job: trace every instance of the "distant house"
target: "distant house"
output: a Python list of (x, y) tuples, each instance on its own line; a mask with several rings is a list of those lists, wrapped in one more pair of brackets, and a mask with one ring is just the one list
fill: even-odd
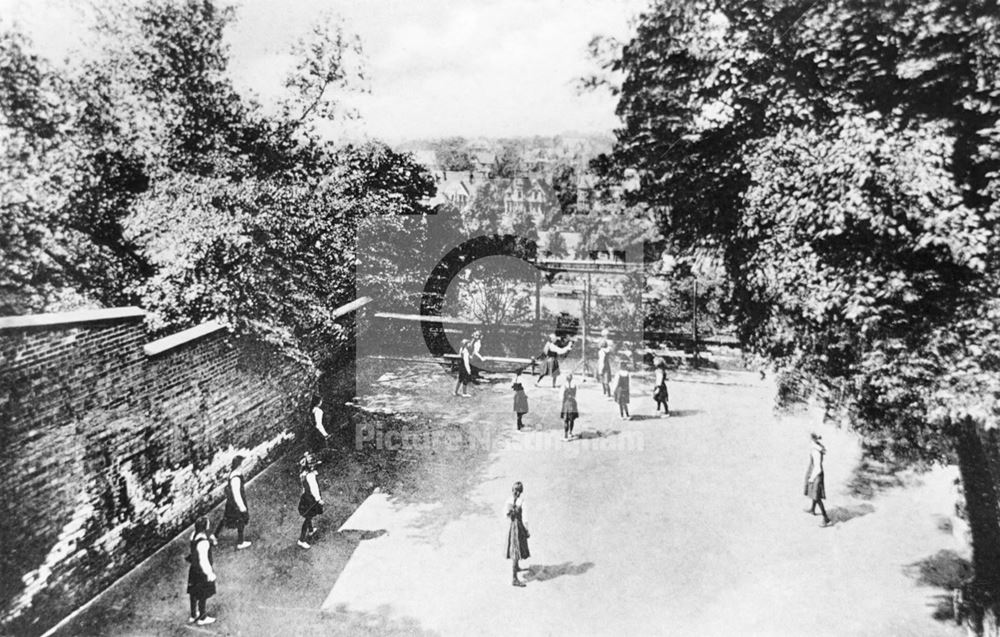
[(464, 208), (470, 201), (475, 191), (473, 185), (475, 181), (474, 177), (467, 172), (461, 171), (448, 171), (442, 173), (442, 179), (438, 186), (438, 192), (451, 204), (460, 209)]
[(555, 194), (551, 186), (542, 179), (531, 177), (519, 177), (512, 180), (503, 193), (504, 211), (510, 214), (530, 214), (538, 216), (543, 214), (551, 207), (558, 204)]
[(497, 161), (497, 156), (494, 152), (487, 150), (476, 150), (471, 153), (471, 158), (474, 172), (478, 173), (483, 176), (488, 176), (492, 174)]
[(438, 191), (431, 201), (432, 205), (447, 203), (459, 209), (465, 208), (472, 199), (476, 191), (485, 181), (481, 176), (477, 177), (473, 172), (461, 171), (438, 171), (432, 173)]
[(524, 167), (531, 171), (548, 173), (556, 163), (547, 149), (539, 148), (527, 150), (523, 158), (523, 163)]
[(590, 208), (596, 201), (596, 188), (598, 181), (597, 176), (587, 173), (578, 176), (576, 190), (576, 202), (577, 212), (588, 212)]

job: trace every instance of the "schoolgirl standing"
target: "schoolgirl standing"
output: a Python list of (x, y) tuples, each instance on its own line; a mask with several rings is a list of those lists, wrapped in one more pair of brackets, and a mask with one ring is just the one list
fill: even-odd
[(659, 414), (661, 404), (664, 410), (664, 416), (669, 416), (669, 396), (666, 381), (666, 362), (661, 358), (657, 358), (655, 365), (655, 376), (653, 394), (654, 401), (656, 402), (656, 413)]
[(614, 398), (619, 406), (620, 416), (624, 421), (630, 418), (628, 407), (630, 396), (630, 384), (629, 363), (623, 362), (620, 370), (616, 378), (614, 390)]
[(579, 415), (577, 402), (576, 398), (577, 388), (574, 382), (572, 373), (566, 375), (565, 384), (563, 389), (562, 402), (561, 417), (564, 423), (564, 441), (570, 440), (573, 436), (573, 430), (575, 422)]
[(462, 339), (458, 354), (460, 358), (459, 363), (459, 373), (454, 392), (454, 396), (459, 396), (459, 389), (462, 388), (462, 397), (470, 397), (468, 393), (468, 385), (472, 378), (471, 355), (471, 347), (469, 339)]
[(520, 560), (530, 558), (528, 543), (529, 533), (523, 522), (523, 484), (519, 481), (512, 486), (512, 497), (507, 500), (505, 507), (505, 513), (510, 522), (508, 531), (506, 557), (512, 560), (512, 567), (513, 573), (512, 586), (522, 587), (526, 585), (518, 579), (519, 565)]
[(482, 368), (485, 364), (485, 359), (481, 353), (482, 341), (482, 333), (478, 330), (473, 332), (470, 344), (470, 361), (471, 377), (474, 381), (481, 377)]
[(513, 410), (516, 415), (516, 430), (521, 431), (523, 424), (523, 415), (529, 412), (527, 395), (521, 382), (521, 372), (516, 372), (512, 388), (514, 392), (513, 401)]
[(320, 462), (313, 454), (306, 452), (300, 462), (300, 472), (299, 476), (300, 484), (302, 490), (298, 506), (298, 512), (304, 519), (297, 544), (304, 549), (308, 549), (312, 546), (306, 541), (316, 532), (312, 522), (312, 518), (323, 513), (323, 502), (319, 489), (317, 478), (317, 468)]
[(602, 385), (603, 395), (607, 397), (611, 397), (611, 392), (610, 385), (612, 378), (611, 360), (612, 342), (607, 338), (608, 330), (602, 330), (602, 337), (598, 344), (598, 353), (597, 376)]
[(186, 559), (190, 564), (188, 576), (187, 590), (190, 600), (190, 613), (188, 622), (203, 625), (214, 623), (216, 619), (208, 615), (206, 609), (207, 599), (216, 593), (216, 575), (213, 566), (212, 544), (208, 535), (209, 521), (207, 517), (201, 517), (196, 520), (193, 534), (190, 541), (190, 552)]
[(236, 549), (241, 550), (251, 546), (251, 542), (245, 540), (244, 534), (249, 518), (248, 508), (246, 502), (244, 479), (240, 467), (245, 457), (239, 455), (232, 459), (230, 472), (228, 476), (225, 489), (226, 503), (223, 516), (214, 534), (219, 536), (224, 528), (237, 528), (237, 542)]

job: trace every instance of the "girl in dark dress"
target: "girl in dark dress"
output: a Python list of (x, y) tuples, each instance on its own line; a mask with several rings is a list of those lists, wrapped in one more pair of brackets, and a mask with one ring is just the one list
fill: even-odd
[(297, 543), (300, 548), (307, 549), (311, 547), (307, 540), (316, 532), (312, 522), (312, 518), (323, 513), (323, 502), (319, 490), (317, 479), (317, 468), (320, 462), (313, 454), (306, 452), (300, 462), (300, 473), (299, 477), (302, 490), (298, 506), (298, 512), (304, 519), (300, 532), (300, 536)]
[(514, 483), (512, 490), (512, 497), (507, 500), (505, 512), (510, 522), (507, 540), (506, 558), (512, 560), (512, 586), (522, 587), (526, 585), (518, 579), (519, 565), (520, 560), (529, 558), (530, 554), (527, 541), (530, 536), (523, 522), (523, 485), (519, 481)]
[(310, 422), (309, 433), (310, 446), (314, 453), (322, 454), (326, 451), (329, 435), (323, 424), (324, 418), (324, 411), (322, 408), (322, 398), (315, 394), (311, 400), (310, 409)]
[(188, 578), (187, 590), (190, 600), (190, 610), (189, 623), (196, 623), (200, 625), (206, 625), (215, 622), (215, 618), (208, 615), (206, 611), (206, 600), (216, 593), (216, 576), (213, 566), (212, 544), (208, 534), (209, 522), (207, 517), (202, 517), (196, 521), (193, 534), (190, 543), (190, 552), (186, 560), (190, 563)]
[(513, 403), (513, 410), (517, 417), (516, 427), (519, 432), (523, 425), (522, 419), (524, 414), (529, 412), (527, 397), (521, 382), (521, 375), (518, 371), (515, 376), (512, 388), (514, 392)]
[(619, 407), (621, 419), (625, 420), (630, 418), (628, 407), (630, 399), (630, 377), (628, 369), (629, 365), (622, 362), (622, 366), (617, 376), (614, 391), (614, 398)]
[(240, 469), (244, 457), (238, 455), (233, 459), (230, 472), (225, 486), (226, 503), (223, 517), (214, 534), (219, 536), (224, 528), (237, 528), (237, 549), (241, 550), (250, 547), (252, 543), (244, 539), (245, 527), (249, 519), (249, 515), (246, 500), (243, 475)]
[(656, 402), (656, 411), (658, 415), (662, 404), (665, 416), (669, 416), (669, 395), (666, 383), (666, 362), (661, 358), (657, 358), (655, 365), (655, 376), (653, 394), (654, 401)]
[(573, 381), (573, 374), (567, 374), (566, 379), (566, 383), (563, 390), (562, 407), (560, 415), (564, 423), (564, 441), (570, 440), (573, 435), (573, 429), (575, 422), (579, 415), (576, 397), (577, 388)]
[[(460, 358), (458, 362), (459, 370), (458, 378), (454, 392), (455, 396), (469, 397), (468, 390), (468, 386), (472, 378), (471, 355), (471, 342), (467, 339), (462, 339), (458, 353)], [(462, 394), (458, 392), (462, 388)]]

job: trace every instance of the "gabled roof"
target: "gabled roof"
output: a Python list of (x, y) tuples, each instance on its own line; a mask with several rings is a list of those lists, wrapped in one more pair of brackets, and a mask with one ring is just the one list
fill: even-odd
[(492, 166), (496, 161), (496, 154), (491, 151), (477, 151), (472, 154), (472, 159), (474, 163), (480, 166)]
[(438, 193), (447, 197), (460, 196), (470, 196), (472, 192), (471, 187), (464, 182), (466, 181), (458, 179), (460, 180), (448, 180), (441, 182), (438, 188)]

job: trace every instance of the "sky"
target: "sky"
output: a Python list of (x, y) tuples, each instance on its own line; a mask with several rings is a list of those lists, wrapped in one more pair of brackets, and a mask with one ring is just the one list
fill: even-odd
[[(342, 18), (348, 31), (359, 34), (365, 54), (368, 94), (349, 96), (348, 103), (360, 112), (361, 120), (343, 126), (336, 135), (371, 137), (392, 141), (448, 136), (485, 137), (552, 135), (570, 131), (608, 133), (616, 126), (615, 99), (607, 90), (580, 94), (574, 80), (598, 69), (587, 53), (587, 43), (597, 34), (628, 40), (634, 16), (645, 7), (649, 0), (242, 0), (237, 21), (226, 36), (231, 47), (233, 78), (238, 87), (254, 94), (267, 106), (282, 91), (281, 81), (292, 62), (289, 48), (315, 24), (330, 16)], [(79, 51), (87, 19), (79, 0), (0, 0), (0, 27), (15, 22), (31, 34), (40, 52), (57, 60)]]

